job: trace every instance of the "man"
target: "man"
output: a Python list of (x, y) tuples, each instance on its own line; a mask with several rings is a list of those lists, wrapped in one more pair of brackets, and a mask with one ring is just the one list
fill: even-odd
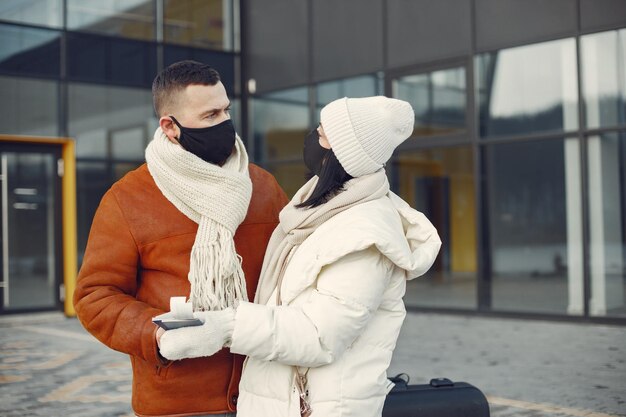
[[(253, 299), (267, 243), (278, 222), (278, 214), (288, 200), (271, 174), (250, 163), (242, 142), (236, 135), (229, 115), (230, 103), (218, 73), (207, 65), (192, 61), (183, 61), (170, 66), (155, 78), (152, 89), (159, 126), (146, 151), (146, 163), (117, 182), (104, 196), (94, 218), (74, 297), (76, 312), (84, 327), (107, 346), (130, 355), (133, 371), (132, 407), (138, 416), (168, 416), (231, 415), (235, 410), (243, 358), (223, 349), (220, 327), (232, 325), (220, 310), (230, 311), (238, 299)], [(152, 322), (151, 318), (169, 310), (171, 296), (189, 296), (195, 309), (205, 316), (205, 324), (198, 327), (199, 340), (196, 358), (169, 362), (160, 354), (157, 339), (162, 334)], [(211, 351), (209, 343), (220, 347)]]

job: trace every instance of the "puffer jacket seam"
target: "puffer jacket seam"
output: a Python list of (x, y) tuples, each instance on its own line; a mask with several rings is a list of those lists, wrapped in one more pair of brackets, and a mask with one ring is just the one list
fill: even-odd
[(370, 308), (367, 306), (355, 300), (350, 298), (342, 297), (336, 295), (329, 291), (323, 290), (316, 288), (315, 290), (320, 294), (334, 299), (341, 303), (345, 303), (346, 304), (368, 312), (368, 313), (372, 313), (377, 311), (377, 307)]

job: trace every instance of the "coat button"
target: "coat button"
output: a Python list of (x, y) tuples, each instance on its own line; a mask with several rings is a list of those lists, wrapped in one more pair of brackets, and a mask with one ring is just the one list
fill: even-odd
[(236, 405), (238, 400), (238, 395), (233, 395), (231, 398), (233, 404)]

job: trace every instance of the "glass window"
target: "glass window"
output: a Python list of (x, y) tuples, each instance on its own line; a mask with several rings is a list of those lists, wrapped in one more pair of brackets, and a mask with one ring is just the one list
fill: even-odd
[(286, 162), (282, 163), (267, 164), (267, 170), (272, 174), (273, 174), (277, 181), (290, 199), (295, 194), (310, 177), (307, 169), (303, 163), (299, 162)]
[(82, 34), (68, 33), (67, 39), (68, 51), (68, 75), (71, 80), (79, 81), (150, 88), (157, 71), (156, 66), (156, 47), (153, 43)]
[(6, 134), (15, 134), (37, 136), (55, 136), (59, 135), (58, 122), (58, 82), (54, 81), (7, 77), (0, 76), (0, 90), (2, 94), (2, 100), (0, 100), (0, 112), (7, 122), (2, 128), (2, 132)]
[(576, 315), (583, 313), (582, 242), (579, 153), (579, 143), (577, 139), (549, 140), (491, 145), (485, 148), (485, 166), (488, 184), (486, 188), (490, 247), (489, 252), (492, 287), (492, 309), (498, 310), (569, 314)]
[(233, 10), (233, 0), (164, 0), (164, 41), (168, 43), (180, 44), (213, 49), (230, 51), (234, 49)]
[(146, 145), (152, 138), (157, 125), (152, 104), (152, 96), (149, 90), (79, 84), (69, 84), (69, 135), (76, 139), (76, 154), (78, 158), (109, 158), (139, 160), (143, 160), (143, 151)]
[(147, 133), (146, 128), (146, 122), (140, 122), (136, 125), (110, 129), (109, 134), (111, 153), (111, 158), (119, 160), (130, 159), (143, 160), (147, 140), (154, 132)]
[(317, 105), (314, 117), (314, 124), (319, 124), (320, 110), (327, 104), (339, 98), (346, 97), (352, 98), (373, 96), (382, 94), (383, 88), (381, 80), (377, 77), (373, 75), (362, 76), (321, 83), (317, 85), (316, 94)]
[(62, 24), (62, 0), (3, 0), (0, 4), (0, 19), (2, 20), (21, 23), (61, 28)]
[(402, 152), (394, 160), (395, 173), (397, 174), (398, 194), (413, 207), (425, 214), (437, 229), (443, 243), (441, 250), (433, 266), (427, 274), (408, 283), (405, 301), (407, 305), (418, 306), (460, 308), (476, 308), (476, 271), (477, 273), (476, 226), (473, 153), (470, 146), (438, 148), (412, 152)]
[(37, 29), (0, 24), (0, 60), (0, 72), (22, 76), (29, 75), (37, 76), (58, 77), (60, 73), (60, 32), (46, 29)]
[(415, 125), (413, 135), (423, 136), (455, 133), (465, 130), (466, 122), (466, 78), (465, 67), (442, 70), (423, 74), (404, 76), (393, 81), (393, 96), (411, 103), (415, 113)]
[(587, 128), (595, 128), (618, 125), (626, 123), (626, 28), (618, 31), (605, 32), (581, 37), (582, 85), (584, 99), (586, 122)]
[(476, 88), (479, 110), (479, 120), (480, 136), (485, 137), (552, 131), (568, 131), (578, 129), (576, 44), (573, 38), (513, 48), (476, 56)]
[(588, 166), (590, 241), (591, 291), (590, 314), (596, 316), (626, 316), (626, 152), (626, 134), (609, 133), (601, 136), (596, 136), (588, 138)]
[(252, 102), (254, 139), (258, 153), (256, 158), (264, 161), (289, 160), (303, 164), (302, 157), (304, 138), (310, 128), (309, 119), (308, 92), (307, 88), (298, 88), (268, 94), (254, 98)]
[(155, 0), (120, 0), (112, 1), (90, 0), (67, 0), (67, 29), (76, 30), (137, 39), (148, 40), (155, 40)]
[(231, 105), (230, 116), (236, 131), (244, 142), (247, 143), (248, 139), (247, 137), (243, 137), (241, 115), (241, 103), (240, 99), (236, 99), (231, 97), (229, 97)]

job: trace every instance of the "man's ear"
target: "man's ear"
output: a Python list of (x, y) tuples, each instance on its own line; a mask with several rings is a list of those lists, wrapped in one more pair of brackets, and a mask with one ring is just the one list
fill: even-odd
[(179, 131), (178, 126), (174, 123), (170, 117), (164, 116), (159, 119), (159, 124), (161, 129), (165, 134), (170, 141), (175, 144), (179, 144), (177, 139), (179, 136)]

